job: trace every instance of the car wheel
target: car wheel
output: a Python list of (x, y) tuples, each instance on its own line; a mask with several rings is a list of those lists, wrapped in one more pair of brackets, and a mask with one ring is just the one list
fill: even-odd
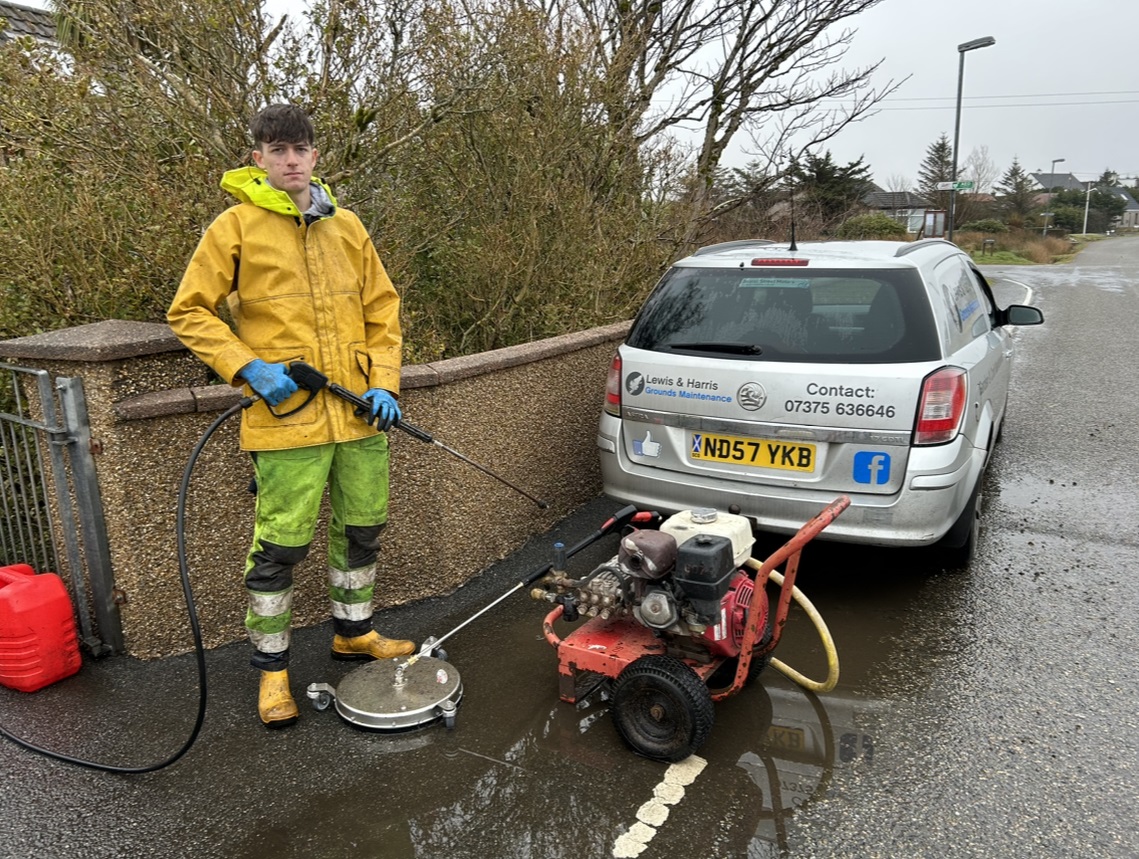
[(980, 535), (983, 500), (982, 486), (984, 475), (982, 474), (970, 497), (969, 501), (956, 521), (938, 545), (941, 557), (948, 569), (963, 569), (969, 567), (975, 557)]
[(1003, 439), (1004, 423), (1007, 418), (1008, 404), (1008, 395), (1006, 394), (1004, 405), (1001, 414), (1000, 421), (994, 439), (994, 443), (1000, 443)]

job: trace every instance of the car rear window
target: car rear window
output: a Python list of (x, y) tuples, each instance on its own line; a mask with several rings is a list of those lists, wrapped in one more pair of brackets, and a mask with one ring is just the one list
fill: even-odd
[(735, 359), (786, 362), (848, 363), (919, 362), (939, 359), (938, 337), (920, 274), (910, 269), (793, 271), (786, 269), (737, 269), (675, 267), (669, 271), (650, 295), (634, 322), (627, 341), (630, 346), (658, 352), (724, 356)]

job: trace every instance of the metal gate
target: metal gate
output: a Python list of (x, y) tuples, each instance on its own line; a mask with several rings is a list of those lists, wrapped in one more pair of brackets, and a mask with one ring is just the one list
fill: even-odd
[(92, 452), (86, 402), (81, 379), (58, 377), (53, 384), (49, 372), (0, 363), (3, 382), (0, 386), (0, 564), (28, 563), (39, 572), (57, 571), (69, 582), (82, 642), (96, 655), (123, 650), (121, 619), (115, 597), (108, 542)]

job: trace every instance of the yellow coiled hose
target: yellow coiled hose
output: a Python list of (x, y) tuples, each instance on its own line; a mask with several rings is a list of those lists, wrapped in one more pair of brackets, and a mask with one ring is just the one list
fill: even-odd
[[(839, 661), (834, 641), (822, 617), (810, 601), (795, 585), (792, 589), (792, 598), (807, 615), (816, 628), (824, 649), (828, 668), (827, 680), (820, 682), (809, 678), (776, 658), (772, 658), (770, 664), (794, 682), (810, 691), (821, 694), (831, 691), (836, 687), (839, 677)], [(771, 581), (779, 587), (783, 584), (783, 575), (773, 569), (769, 575)], [(745, 564), (756, 571), (763, 565), (755, 559), (748, 559)]]

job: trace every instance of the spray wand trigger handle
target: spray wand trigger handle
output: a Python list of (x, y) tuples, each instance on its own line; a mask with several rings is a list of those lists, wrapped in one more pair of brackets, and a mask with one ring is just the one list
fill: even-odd
[(329, 382), (328, 377), (312, 366), (304, 362), (297, 361), (289, 364), (288, 375), (299, 387), (312, 392), (318, 391), (326, 387)]

